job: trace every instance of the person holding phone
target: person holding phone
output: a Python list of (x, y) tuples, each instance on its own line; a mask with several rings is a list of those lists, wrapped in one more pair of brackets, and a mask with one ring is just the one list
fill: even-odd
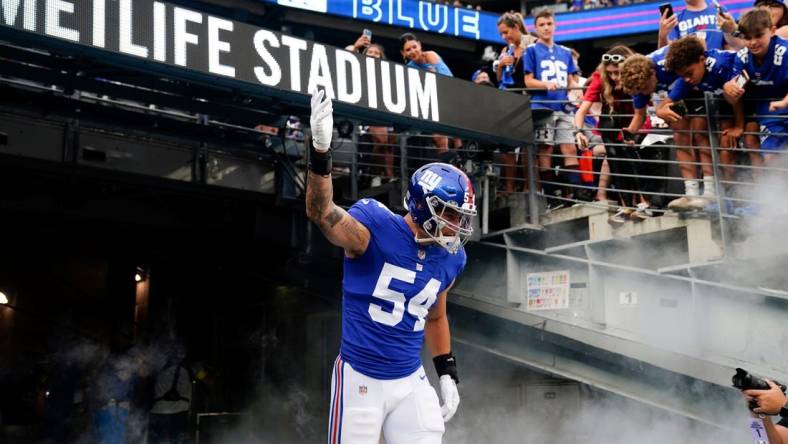
[(712, 5), (707, 4), (705, 0), (685, 0), (686, 7), (675, 14), (670, 3), (664, 3), (659, 7), (660, 15), (658, 39), (658, 49), (667, 46), (670, 42), (689, 35), (695, 35), (703, 41), (707, 49), (723, 49), (726, 37), (718, 26), (717, 21), (717, 9)]
[[(739, 21), (739, 27), (747, 43), (747, 49), (737, 53), (734, 72), (738, 75), (724, 84), (724, 94), (729, 103), (741, 103), (743, 98), (748, 99), (744, 105), (747, 116), (756, 115), (755, 119), (749, 119), (747, 130), (758, 132), (762, 126), (767, 132), (760, 142), (755, 136), (752, 141), (745, 138), (745, 147), (749, 149), (761, 148), (762, 152), (750, 151), (752, 165), (761, 165), (764, 161), (769, 164), (779, 156), (776, 151), (785, 149), (788, 144), (788, 136), (780, 135), (788, 132), (788, 78), (788, 65), (783, 60), (788, 44), (788, 40), (778, 37), (768, 9), (756, 8), (744, 14)], [(745, 77), (752, 82), (744, 82)], [(759, 159), (763, 153), (763, 160)]]
[(361, 36), (351, 45), (346, 46), (345, 49), (352, 52), (357, 53), (362, 53), (369, 47), (372, 42), (372, 32), (368, 29), (364, 29)]
[[(687, 98), (691, 93), (702, 94), (707, 91), (717, 94), (726, 82), (735, 76), (733, 69), (736, 56), (735, 52), (706, 49), (702, 41), (697, 36), (687, 36), (670, 44), (665, 60), (666, 68), (679, 76), (678, 80), (672, 85), (667, 98), (661, 102), (657, 109), (657, 116), (670, 123), (681, 120), (684, 116), (676, 112), (676, 104)], [(703, 174), (703, 192), (702, 197), (708, 201), (716, 197), (715, 181), (708, 135), (707, 110), (703, 106), (689, 108), (689, 117), (693, 146), (697, 148)], [(733, 164), (733, 152), (737, 139), (742, 135), (744, 124), (744, 115), (742, 106), (738, 102), (732, 109), (722, 101), (719, 110), (720, 117), (719, 126), (723, 130), (720, 140), (720, 160), (724, 167), (724, 173), (727, 179), (732, 179), (733, 169), (726, 166)], [(678, 211), (695, 209), (680, 197), (669, 204), (669, 208)], [(732, 114), (734, 119), (723, 117)], [(689, 168), (696, 169), (695, 164)]]

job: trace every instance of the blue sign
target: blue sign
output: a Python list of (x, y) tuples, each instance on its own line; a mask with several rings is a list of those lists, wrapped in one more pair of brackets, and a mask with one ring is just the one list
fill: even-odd
[[(501, 44), (503, 43), (497, 29), (498, 14), (438, 4), (428, 0), (262, 0), (269, 3), (377, 23), (384, 24), (420, 31), (430, 32)], [(658, 1), (619, 7), (595, 9), (557, 14), (556, 42), (563, 42), (646, 33), (657, 32), (659, 19)], [(752, 0), (721, 0), (722, 4), (737, 17), (742, 11), (752, 7)], [(686, 7), (683, 0), (672, 1), (674, 11), (678, 12)], [(525, 21), (528, 29), (533, 30), (533, 19), (529, 18)]]
[(263, 0), (279, 5), (335, 15), (422, 31), (449, 35), (469, 39), (503, 43), (497, 31), (498, 14), (463, 8), (458, 8), (429, 1), (409, 0)]

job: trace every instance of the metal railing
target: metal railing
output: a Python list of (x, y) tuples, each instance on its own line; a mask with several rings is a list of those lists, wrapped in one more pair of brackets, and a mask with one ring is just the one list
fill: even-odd
[[(760, 149), (756, 142), (767, 134), (760, 131), (746, 131), (733, 146), (727, 146), (724, 124), (733, 117), (721, 113), (723, 100), (708, 93), (699, 99), (702, 110), (686, 117), (701, 117), (708, 124), (680, 129), (670, 128), (649, 111), (651, 127), (638, 132), (635, 143), (625, 143), (621, 129), (629, 124), (632, 114), (599, 114), (597, 118), (618, 124), (586, 129), (586, 135), (594, 136), (588, 150), (579, 149), (573, 141), (570, 149), (555, 148), (540, 151), (538, 143), (525, 144), (509, 153), (497, 147), (443, 135), (397, 132), (391, 128), (362, 126), (356, 122), (352, 133), (343, 137), (336, 134), (334, 140), (335, 175), (355, 177), (349, 199), (371, 196), (370, 191), (384, 186), (399, 193), (397, 202), (401, 205), (409, 177), (420, 165), (435, 161), (451, 162), (463, 169), (474, 182), (481, 216), (480, 230), (483, 235), (489, 233), (489, 217), (492, 210), (516, 199), (527, 202), (527, 221), (532, 225), (539, 225), (542, 216), (559, 208), (579, 204), (611, 210), (611, 224), (622, 224), (679, 212), (668, 210), (668, 202), (686, 196), (681, 168), (692, 170), (703, 206), (683, 213), (715, 220), (719, 228), (723, 252), (729, 243), (730, 221), (748, 216), (757, 217), (757, 206), (763, 203), (762, 195), (777, 186), (768, 182), (775, 177), (788, 179), (784, 151)], [(563, 129), (555, 126), (552, 115), (535, 113), (534, 125), (554, 131)], [(692, 160), (676, 153), (681, 151), (694, 153)], [(568, 175), (581, 175), (581, 180), (568, 180)], [(770, 159), (767, 163), (757, 162), (765, 155)]]
[[(335, 176), (347, 178), (347, 201), (388, 193), (389, 205), (401, 206), (411, 174), (423, 164), (435, 161), (451, 162), (463, 169), (474, 182), (480, 213), (480, 234), (489, 234), (492, 211), (519, 202), (516, 210), (526, 212), (520, 219), (538, 227), (544, 215), (560, 206), (583, 204), (610, 210), (614, 219), (633, 213), (656, 218), (666, 213), (668, 201), (685, 196), (680, 168), (699, 170), (696, 178), (702, 183), (704, 175), (714, 178), (706, 186), (717, 192), (705, 200), (706, 205), (692, 212), (714, 219), (719, 226), (723, 247), (728, 245), (729, 224), (745, 216), (757, 218), (756, 207), (768, 199), (768, 193), (781, 189), (781, 185), (770, 183), (771, 178), (788, 178), (787, 158), (781, 150), (761, 150), (758, 140), (767, 134), (750, 126), (734, 147), (725, 145), (723, 122), (732, 116), (720, 98), (708, 94), (702, 97), (702, 110), (689, 116), (701, 117), (708, 125), (671, 130), (650, 112), (651, 128), (639, 132), (637, 143), (630, 144), (623, 141), (621, 127), (626, 126), (633, 114), (597, 114), (599, 120), (616, 122), (586, 129), (588, 137), (595, 131), (598, 140), (592, 140), (590, 151), (577, 149), (573, 137), (568, 149), (540, 150), (536, 142), (525, 143), (513, 150), (447, 135), (400, 131), (384, 126), (367, 125), (357, 121), (345, 126), (342, 134), (336, 133), (333, 140)], [(289, 136), (290, 127), (276, 129), (275, 134), (220, 121), (203, 114), (190, 114), (126, 100), (121, 101), (88, 93), (79, 94), (79, 100), (177, 120), (194, 121), (196, 125), (249, 134), (260, 141), (260, 150), (271, 153), (290, 184), (290, 198), (304, 193), (304, 138)], [(534, 112), (534, 126), (557, 130), (550, 113)], [(689, 160), (676, 154), (690, 148), (704, 156)], [(574, 102), (536, 101), (531, 103), (577, 105), (577, 98)], [(26, 88), (46, 88), (36, 83), (19, 85)], [(572, 174), (579, 174), (582, 180), (566, 180)], [(765, 154), (769, 162), (761, 162)], [(698, 149), (699, 140), (705, 146)]]

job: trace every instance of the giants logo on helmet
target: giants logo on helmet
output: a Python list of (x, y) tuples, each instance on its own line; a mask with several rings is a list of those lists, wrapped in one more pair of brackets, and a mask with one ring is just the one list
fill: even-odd
[(442, 179), (439, 175), (427, 169), (419, 179), (418, 183), (423, 189), (425, 194), (435, 189)]

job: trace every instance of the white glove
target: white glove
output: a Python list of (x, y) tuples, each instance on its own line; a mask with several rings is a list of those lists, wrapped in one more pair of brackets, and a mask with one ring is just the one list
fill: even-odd
[(440, 385), (442, 398), (444, 403), (441, 407), (441, 412), (444, 422), (448, 422), (453, 417), (456, 412), (460, 402), (460, 398), (455, 381), (448, 375), (442, 375), (440, 378)]
[(312, 93), (310, 123), (313, 143), (315, 150), (322, 153), (327, 152), (330, 146), (333, 130), (333, 109), (331, 99), (325, 98), (325, 90), (317, 90)]

